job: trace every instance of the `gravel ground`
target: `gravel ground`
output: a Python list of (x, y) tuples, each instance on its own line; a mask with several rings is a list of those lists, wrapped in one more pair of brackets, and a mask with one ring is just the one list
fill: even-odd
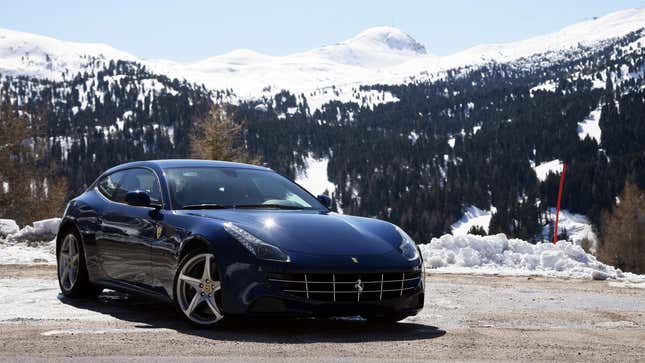
[(314, 320), (235, 320), (216, 330), (195, 330), (183, 323), (170, 306), (146, 299), (108, 291), (97, 300), (71, 301), (59, 297), (52, 266), (0, 266), (0, 361), (60, 360), (107, 361), (115, 360), (175, 362), (181, 360), (202, 360), (286, 362), (344, 360), (342, 361), (490, 360), (641, 361), (645, 361), (645, 289), (610, 286), (607, 282), (542, 278), (451, 275), (431, 275), (427, 277), (426, 308), (417, 316), (391, 326), (374, 326), (358, 319)]

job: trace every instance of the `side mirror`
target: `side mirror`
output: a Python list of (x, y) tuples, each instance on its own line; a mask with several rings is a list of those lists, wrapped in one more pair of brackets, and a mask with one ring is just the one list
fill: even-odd
[(127, 193), (125, 197), (125, 202), (130, 205), (135, 206), (147, 207), (151, 206), (151, 200), (149, 196), (146, 192), (140, 190), (136, 190)]
[(326, 207), (326, 208), (331, 209), (332, 204), (332, 200), (329, 196), (325, 195), (318, 195), (317, 198), (318, 201)]

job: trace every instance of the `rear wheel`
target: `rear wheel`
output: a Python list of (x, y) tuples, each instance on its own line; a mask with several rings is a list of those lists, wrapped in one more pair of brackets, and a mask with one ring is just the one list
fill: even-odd
[(99, 295), (102, 291), (102, 289), (92, 284), (89, 280), (81, 241), (76, 233), (69, 231), (63, 236), (62, 241), (58, 250), (57, 262), (58, 278), (60, 288), (63, 295), (72, 298), (79, 298), (86, 297), (93, 298)]
[(215, 260), (215, 256), (211, 253), (200, 251), (195, 251), (188, 254), (182, 261), (175, 278), (175, 302), (176, 306), (186, 320), (190, 323), (198, 327), (206, 328), (214, 326), (220, 322), (224, 317), (221, 308), (221, 284)]

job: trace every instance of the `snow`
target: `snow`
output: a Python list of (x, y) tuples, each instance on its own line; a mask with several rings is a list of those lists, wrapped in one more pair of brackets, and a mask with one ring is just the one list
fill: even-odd
[(454, 148), (456, 139), (454, 137), (450, 137), (452, 138), (449, 138), (447, 142), (450, 147), (453, 148)]
[[(0, 321), (33, 319), (38, 320), (85, 320), (102, 321), (116, 319), (108, 314), (103, 314), (93, 310), (75, 306), (61, 302), (60, 291), (57, 281), (53, 279), (21, 278), (0, 278)], [(111, 293), (117, 296), (126, 296), (122, 294)]]
[(584, 140), (588, 135), (591, 139), (595, 139), (598, 144), (602, 143), (601, 142), (601, 131), (599, 123), (601, 116), (602, 107), (599, 106), (589, 114), (583, 121), (578, 123), (578, 135), (580, 140)]
[(335, 87), (322, 87), (306, 94), (306, 100), (311, 114), (317, 110), (322, 110), (324, 105), (335, 100), (345, 103), (353, 102), (363, 107), (371, 109), (380, 104), (395, 103), (399, 101), (398, 97), (394, 96), (391, 92), (378, 90), (365, 90), (355, 86), (343, 86)]
[(24, 242), (14, 242), (16, 243), (7, 242), (3, 243), (0, 239), (0, 265), (5, 264), (17, 264), (21, 265), (44, 264), (56, 264), (55, 253), (55, 241), (33, 244), (28, 244)]
[(425, 56), (425, 48), (399, 29), (388, 27), (376, 27), (367, 30), (347, 40), (307, 51), (283, 56), (272, 56), (244, 50), (213, 57), (201, 61), (185, 63), (169, 61), (151, 61), (143, 62), (153, 71), (173, 77), (181, 78), (216, 89), (233, 89), (240, 98), (258, 98), (276, 93), (279, 90), (286, 89), (295, 94), (305, 93), (334, 86), (341, 87), (362, 84), (373, 84), (390, 75), (386, 70), (412, 59)]
[(481, 226), (488, 233), (490, 221), (493, 214), (497, 211), (495, 207), (491, 207), (488, 211), (480, 209), (475, 206), (469, 206), (465, 211), (463, 217), (458, 221), (451, 225), (451, 230), (453, 235), (466, 235), (473, 226)]
[(315, 196), (322, 194), (326, 191), (332, 194), (335, 190), (335, 186), (328, 178), (327, 170), (329, 159), (325, 158), (315, 159), (311, 153), (305, 158), (305, 169), (297, 173), (295, 180), (295, 182)]
[(545, 162), (538, 165), (533, 168), (535, 172), (538, 179), (542, 182), (544, 182), (550, 173), (559, 174), (562, 170), (562, 162), (557, 159), (551, 161)]
[(567, 241), (560, 241), (556, 244), (546, 242), (534, 244), (518, 239), (508, 239), (503, 233), (491, 236), (462, 235), (462, 236), (445, 235), (439, 238), (433, 238), (430, 243), (419, 245), (426, 265), (434, 273), (492, 274), (518, 276), (536, 275), (556, 277), (592, 279), (598, 280), (617, 279), (633, 282), (645, 282), (645, 275), (638, 275), (622, 272), (618, 269), (600, 262), (592, 255), (587, 253), (579, 246)]
[[(561, 234), (565, 229), (568, 235), (568, 240), (577, 245), (582, 245), (583, 241), (587, 239), (590, 244), (589, 247), (591, 252), (595, 253), (598, 246), (598, 238), (593, 230), (592, 224), (585, 215), (577, 214), (571, 212), (567, 210), (560, 210), (558, 225), (559, 234)], [(554, 208), (549, 208), (547, 216), (548, 224), (543, 228), (542, 237), (545, 240), (552, 240), (552, 233), (551, 226), (555, 219), (556, 209)]]
[(61, 220), (60, 218), (52, 218), (33, 222), (33, 226), (27, 226), (14, 233), (7, 235), (6, 238), (9, 241), (37, 241), (50, 240), (56, 236)]
[(419, 134), (418, 133), (414, 131), (410, 131), (409, 136), (408, 134), (408, 139), (413, 143), (411, 144), (415, 144), (419, 138)]
[(7, 74), (26, 75), (41, 78), (63, 80), (63, 74), (67, 73), (70, 78), (91, 66), (92, 57), (106, 61), (119, 59), (124, 60), (136, 61), (137, 58), (127, 53), (103, 44), (67, 42), (48, 37), (0, 28), (0, 71)]
[(643, 27), (645, 23), (645, 8), (636, 8), (614, 12), (596, 19), (584, 21), (564, 28), (559, 31), (549, 34), (534, 37), (521, 41), (503, 44), (495, 44), (479, 45), (448, 57), (455, 63), (470, 64), (485, 61), (507, 62), (540, 53), (576, 48), (582, 45), (590, 45), (596, 42), (624, 35)]
[(370, 28), (343, 42), (336, 44), (324, 47), (305, 53), (313, 58), (317, 57), (342, 64), (351, 65), (356, 65), (368, 68), (377, 69), (393, 65), (399, 64), (419, 55), (424, 55), (427, 53), (425, 47), (416, 41), (409, 35), (394, 27), (380, 26)]
[(0, 219), (0, 238), (15, 233), (19, 230), (19, 227), (15, 221), (10, 219)]
[(11, 232), (4, 235), (0, 235), (0, 264), (55, 264), (55, 256), (54, 252), (55, 246), (55, 237), (58, 231), (58, 227), (60, 223), (60, 218), (52, 218), (33, 222), (33, 225), (19, 229), (15, 221), (8, 219), (0, 219), (0, 229), (4, 226), (9, 226), (6, 230)]
[(555, 92), (556, 88), (557, 88), (557, 84), (554, 80), (549, 80), (532, 88), (529, 91), (531, 95), (536, 91)]
[(255, 111), (266, 112), (268, 111), (268, 106), (265, 104), (259, 104), (254, 107)]
[[(426, 48), (400, 29), (382, 26), (368, 29), (345, 41), (294, 54), (275, 56), (244, 49), (194, 62), (179, 62), (164, 60), (144, 60), (102, 44), (72, 43), (32, 34), (0, 29), (0, 72), (59, 80), (96, 66), (91, 59), (99, 59), (104, 63), (113, 58), (138, 62), (157, 73), (202, 84), (212, 89), (232, 89), (240, 99), (263, 99), (285, 88), (295, 94), (305, 94), (331, 87), (351, 89), (359, 85), (382, 84), (399, 84), (422, 79), (428, 80), (440, 78), (448, 69), (494, 62), (509, 62), (547, 52), (577, 49), (580, 45), (591, 46), (642, 28), (645, 23), (645, 8), (624, 10), (569, 26), (557, 32), (513, 43), (481, 45), (448, 56), (438, 56), (426, 53)], [(344, 97), (331, 92), (327, 97)], [(313, 103), (329, 101), (325, 99)], [(319, 105), (310, 108), (318, 109)]]

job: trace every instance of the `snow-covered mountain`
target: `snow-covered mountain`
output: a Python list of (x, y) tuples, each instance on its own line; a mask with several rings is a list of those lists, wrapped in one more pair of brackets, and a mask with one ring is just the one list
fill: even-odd
[(395, 69), (398, 73), (411, 75), (417, 72), (426, 71), (430, 69), (446, 69), (491, 62), (503, 63), (544, 53), (570, 50), (582, 46), (591, 46), (604, 40), (619, 37), (645, 27), (645, 7), (634, 9), (630, 9), (614, 12), (599, 18), (578, 23), (564, 28), (556, 32), (515, 42), (499, 44), (482, 44), (447, 56), (434, 59), (421, 58), (413, 60)]
[(243, 98), (258, 96), (267, 92), (274, 93), (282, 89), (286, 89), (299, 93), (332, 86), (341, 86), (346, 84), (369, 83), (386, 78), (391, 68), (421, 57), (433, 57), (426, 53), (425, 47), (400, 30), (392, 27), (375, 27), (362, 32), (356, 36), (340, 43), (286, 56), (271, 56), (248, 50), (239, 50), (197, 62), (183, 63), (162, 61), (146, 62), (156, 72), (187, 79), (194, 82), (203, 83), (212, 88), (230, 88)]
[(83, 71), (97, 61), (121, 60), (134, 61), (140, 61), (137, 57), (104, 44), (94, 43), (78, 43), (62, 41), (49, 37), (4, 29), (0, 29), (0, 73), (12, 75), (26, 75), (31, 77), (58, 80), (72, 76)]
[(427, 53), (425, 47), (401, 30), (390, 27), (379, 27), (371, 28), (343, 42), (307, 51), (284, 56), (274, 56), (258, 53), (251, 50), (240, 50), (194, 62), (178, 62), (163, 60), (145, 60), (102, 44), (76, 43), (62, 41), (42, 36), (8, 30), (0, 29), (0, 73), (31, 76), (39, 78), (58, 79), (71, 76), (109, 60), (126, 60), (142, 63), (155, 72), (201, 84), (213, 89), (233, 89), (240, 98), (253, 98), (286, 89), (294, 93), (309, 93), (332, 86), (343, 87), (376, 83), (395, 84), (405, 82), (413, 78), (427, 77), (447, 69), (490, 62), (508, 62), (542, 53), (575, 49), (581, 45), (590, 46), (607, 39), (618, 37), (645, 27), (645, 7), (614, 12), (603, 17), (569, 26), (557, 32), (513, 43), (480, 45), (448, 56), (437, 56)]

